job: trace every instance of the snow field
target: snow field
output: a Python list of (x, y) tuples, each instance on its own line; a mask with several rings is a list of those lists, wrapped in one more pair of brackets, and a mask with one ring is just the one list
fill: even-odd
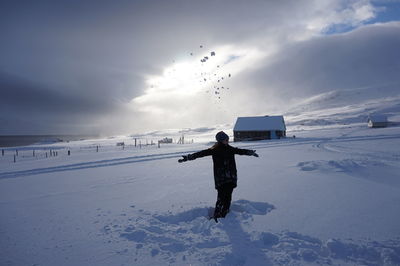
[[(0, 265), (205, 265), (400, 265), (400, 193), (399, 159), (400, 127), (375, 130), (354, 126), (295, 132), (296, 138), (270, 141), (237, 143), (231, 145), (257, 150), (260, 157), (236, 156), (240, 184), (234, 192), (231, 212), (217, 224), (205, 217), (217, 198), (213, 183), (211, 158), (203, 158), (180, 164), (176, 163), (180, 155), (206, 148), (209, 143), (197, 143), (189, 145), (172, 145), (159, 149), (153, 148), (118, 151), (105, 139), (103, 145), (109, 149), (103, 153), (83, 150), (75, 157), (60, 156), (56, 158), (19, 161), (15, 164), (3, 159), (0, 164), (0, 209), (2, 216), (0, 223)], [(72, 143), (77, 147), (84, 144)]]

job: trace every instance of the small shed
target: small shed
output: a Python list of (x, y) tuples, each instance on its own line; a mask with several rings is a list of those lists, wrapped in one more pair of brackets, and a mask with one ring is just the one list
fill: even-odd
[(173, 141), (173, 139), (171, 138), (166, 137), (164, 138), (160, 140), (159, 139), (159, 143), (164, 143), (165, 144), (174, 142)]
[(374, 115), (369, 115), (368, 120), (368, 127), (372, 128), (383, 127), (387, 127), (388, 125), (388, 120), (386, 116), (384, 115), (372, 114)]
[(283, 116), (257, 116), (255, 117), (238, 117), (233, 131), (234, 133), (234, 141), (256, 140), (273, 139), (278, 139), (286, 136), (286, 128)]

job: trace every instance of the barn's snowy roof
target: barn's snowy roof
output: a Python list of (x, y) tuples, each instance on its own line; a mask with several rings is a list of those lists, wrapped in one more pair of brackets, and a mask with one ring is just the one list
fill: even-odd
[(234, 131), (263, 131), (276, 130), (285, 131), (286, 129), (283, 116), (258, 116), (256, 117), (238, 117), (234, 128)]
[(369, 115), (368, 121), (369, 120), (376, 123), (376, 122), (380, 123), (378, 122), (386, 122), (388, 121), (386, 116), (384, 115), (372, 114), (374, 115)]

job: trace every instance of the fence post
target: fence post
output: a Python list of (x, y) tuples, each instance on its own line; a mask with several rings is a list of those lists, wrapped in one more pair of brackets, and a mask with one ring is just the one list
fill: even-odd
[(18, 156), (18, 150), (16, 148), (16, 156)]
[(160, 148), (160, 141), (158, 141), (158, 148)]
[(2, 156), (4, 156), (4, 149), (2, 149)]
[(46, 158), (48, 158), (48, 153), (46, 151), (45, 155), (46, 153)]
[(35, 150), (33, 150), (33, 157), (35, 157)]
[(70, 150), (68, 150), (68, 156), (70, 156)]
[(137, 139), (135, 137), (135, 148), (137, 145)]
[(96, 147), (96, 152), (98, 152), (99, 148), (98, 144)]
[(14, 155), (14, 164), (16, 161), (16, 155)]

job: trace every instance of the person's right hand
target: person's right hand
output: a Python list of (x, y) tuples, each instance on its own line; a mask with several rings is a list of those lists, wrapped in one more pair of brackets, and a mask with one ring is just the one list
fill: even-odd
[(252, 150), (252, 154), (251, 155), (256, 157), (260, 157), (259, 156), (256, 152), (256, 150)]

